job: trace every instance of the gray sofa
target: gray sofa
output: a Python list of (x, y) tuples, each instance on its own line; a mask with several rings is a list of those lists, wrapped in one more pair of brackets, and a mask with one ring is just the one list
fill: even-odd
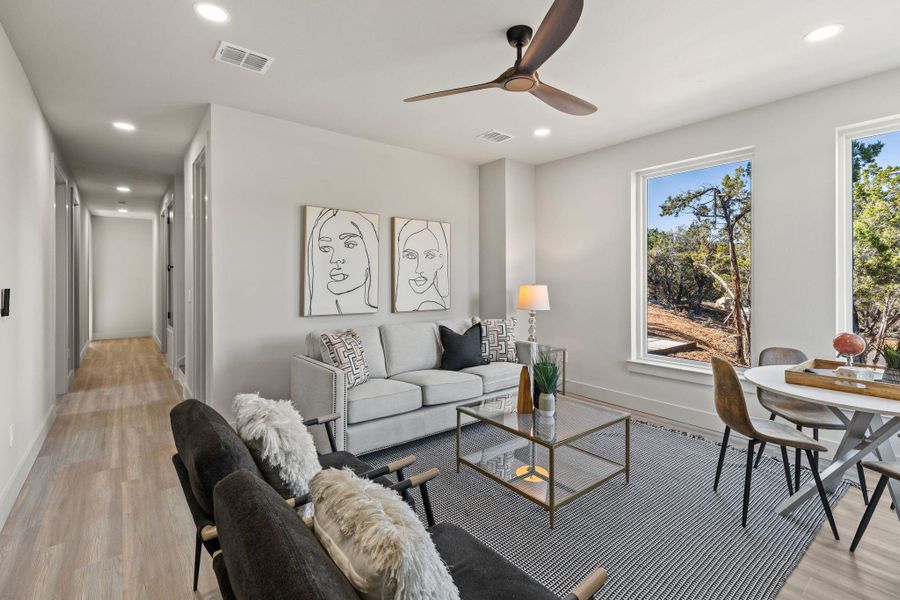
[[(353, 328), (361, 339), (370, 373), (369, 382), (348, 389), (343, 371), (321, 361), (321, 330), (308, 334), (306, 355), (293, 355), (291, 363), (291, 396), (294, 404), (305, 418), (337, 412), (341, 417), (334, 424), (338, 449), (360, 454), (399, 444), (451, 429), (456, 426), (456, 405), (516, 391), (522, 364), (530, 364), (533, 343), (517, 342), (518, 363), (498, 362), (457, 371), (440, 370), (442, 350), (437, 325), (444, 325), (460, 333), (472, 325), (473, 319), (460, 319), (452, 321), (393, 324)], [(316, 442), (321, 451), (329, 447), (324, 433), (317, 432)]]

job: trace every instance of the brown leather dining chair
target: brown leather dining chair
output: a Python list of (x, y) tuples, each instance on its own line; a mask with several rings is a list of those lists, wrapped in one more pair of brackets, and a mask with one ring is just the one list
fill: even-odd
[[(758, 387), (757, 392), (759, 403), (770, 412), (770, 421), (779, 417), (795, 425), (798, 430), (812, 429), (814, 439), (819, 440), (819, 430), (846, 430), (846, 425), (831, 409), (823, 405), (784, 396)], [(772, 347), (762, 350), (759, 356), (758, 366), (779, 365), (794, 365), (807, 361), (807, 356), (801, 351), (793, 348), (781, 347)], [(801, 451), (798, 447), (795, 452), (794, 489), (800, 489), (800, 473)], [(864, 502), (868, 505), (868, 496), (865, 476), (861, 463), (856, 463)], [(755, 466), (759, 466), (766, 444), (763, 440), (758, 450)]]
[(726, 425), (715, 478), (714, 491), (717, 491), (722, 471), (731, 429), (749, 438), (746, 466), (742, 513), (742, 526), (746, 527), (749, 504), (755, 445), (765, 442), (781, 446), (782, 456), (789, 490), (791, 480), (787, 457), (787, 448), (793, 448), (804, 451), (812, 471), (816, 486), (835, 539), (839, 537), (825, 490), (816, 467), (817, 463), (813, 453), (819, 451), (826, 451), (827, 448), (814, 439), (784, 423), (750, 417), (742, 387), (735, 371), (730, 363), (720, 357), (712, 357), (712, 366), (716, 412)]

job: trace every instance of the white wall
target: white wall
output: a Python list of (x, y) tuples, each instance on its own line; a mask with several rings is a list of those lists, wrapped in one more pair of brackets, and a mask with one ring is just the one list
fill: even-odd
[[(212, 340), (213, 380), (209, 403), (229, 415), (234, 394), (253, 390), (274, 398), (288, 398), (290, 386), (289, 360), (292, 354), (305, 351), (305, 334), (319, 328), (444, 319), (474, 315), (478, 308), (478, 168), (467, 163), (369, 141), (225, 107), (212, 106), (211, 137), (215, 163), (211, 169), (211, 218), (213, 323)], [(337, 317), (301, 317), (301, 207), (308, 204), (374, 212), (380, 215), (380, 255), (379, 308), (378, 314)], [(452, 223), (451, 310), (427, 314), (391, 314), (391, 269), (390, 220), (391, 216), (430, 218)]]
[(569, 378), (577, 383), (569, 389), (685, 422), (718, 429), (710, 387), (630, 372), (626, 364), (630, 351), (630, 244), (631, 174), (633, 170), (747, 146), (756, 146), (753, 164), (753, 353), (769, 345), (796, 346), (812, 356), (833, 356), (830, 342), (835, 333), (836, 213), (835, 185), (836, 127), (900, 113), (900, 71), (893, 71), (537, 167), (538, 278), (550, 286), (553, 311), (539, 315), (541, 338), (570, 348)]
[(154, 221), (148, 219), (107, 217), (92, 215), (93, 306), (93, 339), (107, 339), (149, 336), (153, 334), (154, 301), (153, 292), (156, 255), (153, 250), (153, 235)]
[(479, 246), (481, 254), (479, 277), (480, 303), (480, 310), (486, 318), (501, 318), (505, 316), (506, 302), (506, 160), (501, 159), (479, 166)]
[[(51, 169), (51, 153), (55, 151), (52, 136), (25, 74), (4, 32), (0, 26), (0, 176), (0, 288), (12, 288), (11, 317), (0, 319), (0, 523), (4, 522), (35, 458), (53, 417), (55, 406), (54, 375), (54, 313), (53, 309), (54, 251), (53, 189)], [(15, 434), (11, 446), (8, 437), (11, 424)]]
[(480, 295), (482, 316), (490, 318), (502, 318), (515, 315), (519, 318), (517, 336), (522, 339), (527, 337), (527, 314), (516, 310), (519, 285), (535, 282), (535, 236), (536, 232), (535, 215), (535, 167), (507, 159), (502, 159), (479, 166), (480, 217), (479, 227), (480, 245)]

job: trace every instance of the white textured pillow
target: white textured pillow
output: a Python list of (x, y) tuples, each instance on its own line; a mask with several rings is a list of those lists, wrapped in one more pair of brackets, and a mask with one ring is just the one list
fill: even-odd
[(411, 508), (397, 493), (369, 480), (361, 479), (349, 470), (327, 469), (316, 475), (311, 484), (311, 497), (315, 507), (314, 529), (317, 536), (335, 563), (365, 600), (459, 600), (459, 593), (430, 536)]
[(293, 495), (307, 494), (310, 481), (321, 469), (313, 439), (303, 422), (303, 418), (289, 400), (278, 401), (261, 398), (258, 394), (239, 394), (234, 398), (233, 407), (236, 417), (236, 428), (239, 436), (245, 441), (252, 440), (258, 444), (261, 456), (273, 469), (278, 471), (284, 483)]

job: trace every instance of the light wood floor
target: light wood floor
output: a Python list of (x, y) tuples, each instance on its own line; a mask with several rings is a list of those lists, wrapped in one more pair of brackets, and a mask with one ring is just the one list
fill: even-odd
[[(150, 339), (93, 342), (70, 393), (60, 399), (58, 416), (0, 536), (0, 599), (201, 598), (211, 600), (219, 597), (208, 555), (203, 557), (199, 591), (196, 595), (190, 591), (194, 533), (191, 520), (170, 460), (174, 451), (167, 411), (180, 400), (180, 392)], [(900, 597), (900, 526), (884, 498), (855, 557), (847, 551), (863, 509), (860, 492), (852, 488), (840, 503), (835, 514), (843, 539), (836, 543), (825, 525), (778, 597), (785, 600), (887, 599)]]

